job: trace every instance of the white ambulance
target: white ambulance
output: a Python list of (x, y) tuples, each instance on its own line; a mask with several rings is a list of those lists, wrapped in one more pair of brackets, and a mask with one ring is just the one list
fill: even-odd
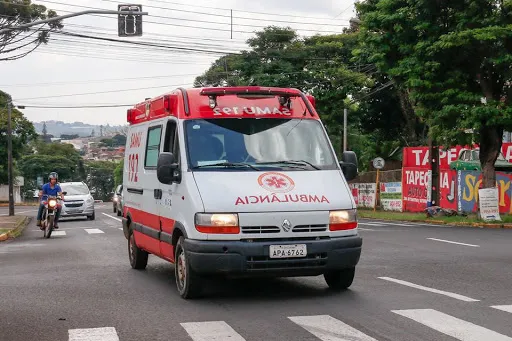
[(336, 290), (347, 289), (352, 283), (361, 252), (362, 239), (358, 233), (356, 206), (347, 182), (357, 176), (357, 158), (353, 152), (343, 152), (342, 162), (338, 161), (335, 152), (316, 110), (314, 97), (295, 89), (250, 86), (179, 89), (136, 105), (126, 113), (129, 126), (125, 157), (123, 187), (123, 230), (128, 242), (129, 259), (133, 269), (145, 269), (150, 253), (174, 264), (177, 289), (183, 298), (192, 298), (200, 295), (204, 276), (238, 277), (243, 276), (268, 276), (283, 277), (323, 275), (328, 286)]

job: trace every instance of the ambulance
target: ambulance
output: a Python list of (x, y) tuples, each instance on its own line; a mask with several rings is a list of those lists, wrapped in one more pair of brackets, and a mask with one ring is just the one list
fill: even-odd
[(356, 207), (348, 182), (357, 176), (357, 158), (354, 152), (344, 152), (339, 161), (315, 107), (315, 98), (296, 89), (252, 86), (239, 87), (181, 88), (154, 98), (149, 98), (127, 110), (128, 129), (123, 178), (123, 193), (124, 203), (122, 221), (131, 267), (141, 270), (146, 268), (150, 254), (174, 264), (176, 286), (181, 297), (187, 299), (201, 296), (205, 278), (270, 277), (323, 276), (328, 287), (334, 290), (344, 290), (352, 285), (362, 246), (362, 239), (359, 234)]

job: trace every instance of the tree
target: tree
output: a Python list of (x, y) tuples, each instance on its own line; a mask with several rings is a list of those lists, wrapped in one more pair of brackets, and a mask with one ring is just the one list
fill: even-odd
[(27, 181), (35, 181), (40, 176), (46, 180), (49, 173), (54, 171), (58, 173), (59, 177), (59, 181), (63, 182), (70, 181), (85, 181), (86, 177), (83, 159), (71, 144), (59, 143), (47, 143), (38, 140), (31, 143), (32, 150), (20, 160), (19, 167), (21, 173)]
[(115, 186), (114, 175), (114, 171), (117, 165), (115, 162), (105, 161), (90, 161), (92, 162), (87, 162), (85, 166), (87, 174), (87, 180), (86, 182), (91, 191), (94, 192), (94, 198), (105, 201), (110, 199), (110, 194)]
[[(50, 38), (50, 33), (64, 28), (60, 20), (49, 23), (40, 25), (37, 30), (35, 26), (28, 28), (13, 30), (0, 35), (0, 61), (15, 60), (23, 57), (34, 51), (38, 47), (42, 44), (47, 44)], [(30, 0), (17, 1), (9, 0), (0, 1), (0, 29), (8, 28), (51, 18), (56, 17), (57, 13), (52, 10), (48, 10), (45, 6), (41, 5), (32, 4)]]
[[(25, 118), (23, 114), (18, 110), (13, 108), (11, 112), (12, 142), (12, 149), (13, 163), (15, 163), (22, 155), (29, 141), (38, 138), (33, 124)], [(7, 94), (1, 91), (0, 92), (0, 184), (6, 184), (8, 181), (8, 171), (7, 130), (7, 120), (8, 116), (7, 109)]]
[(117, 165), (115, 169), (114, 170), (114, 177), (115, 187), (122, 184), (123, 182), (124, 161), (125, 160), (121, 160)]
[[(496, 181), (494, 165), (501, 148), (503, 130), (512, 130), (512, 34), (512, 0), (457, 0), (443, 1), (367, 0), (356, 5), (361, 19), (361, 27), (367, 48), (372, 54), (371, 58), (382, 71), (389, 75), (408, 95), (417, 115), (427, 123), (430, 135), (440, 144), (450, 145), (456, 143), (465, 144), (474, 141), (480, 144), (480, 160), (483, 171), (483, 188), (495, 187)], [(466, 134), (465, 129), (474, 129), (474, 134)]]
[(347, 105), (347, 95), (356, 93), (366, 86), (372, 86), (372, 79), (364, 73), (357, 71), (357, 63), (351, 62), (351, 49), (357, 42), (356, 36), (352, 34), (344, 34), (299, 38), (295, 31), (289, 28), (282, 28), (270, 26), (257, 33), (255, 37), (248, 40), (251, 51), (244, 51), (239, 55), (226, 55), (215, 61), (209, 69), (195, 80), (195, 86), (224, 86), (251, 85), (285, 87), (294, 87), (311, 94), (316, 98), (317, 109), (326, 125), (329, 135), (337, 136), (341, 133), (343, 122), (343, 110)]

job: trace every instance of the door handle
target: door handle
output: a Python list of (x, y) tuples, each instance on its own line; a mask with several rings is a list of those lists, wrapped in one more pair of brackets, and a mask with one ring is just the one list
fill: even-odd
[(162, 197), (162, 190), (160, 189), (154, 189), (154, 198), (157, 199), (161, 199)]

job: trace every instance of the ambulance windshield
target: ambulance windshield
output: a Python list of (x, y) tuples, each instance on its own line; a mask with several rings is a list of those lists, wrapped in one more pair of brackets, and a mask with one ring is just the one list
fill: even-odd
[(187, 143), (188, 160), (192, 169), (210, 170), (214, 168), (225, 169), (234, 168), (247, 171), (273, 168), (291, 170), (305, 170), (338, 169), (337, 164), (320, 121), (305, 119), (279, 119), (249, 118), (240, 119), (229, 118), (225, 119), (202, 119), (185, 121), (185, 136)]

